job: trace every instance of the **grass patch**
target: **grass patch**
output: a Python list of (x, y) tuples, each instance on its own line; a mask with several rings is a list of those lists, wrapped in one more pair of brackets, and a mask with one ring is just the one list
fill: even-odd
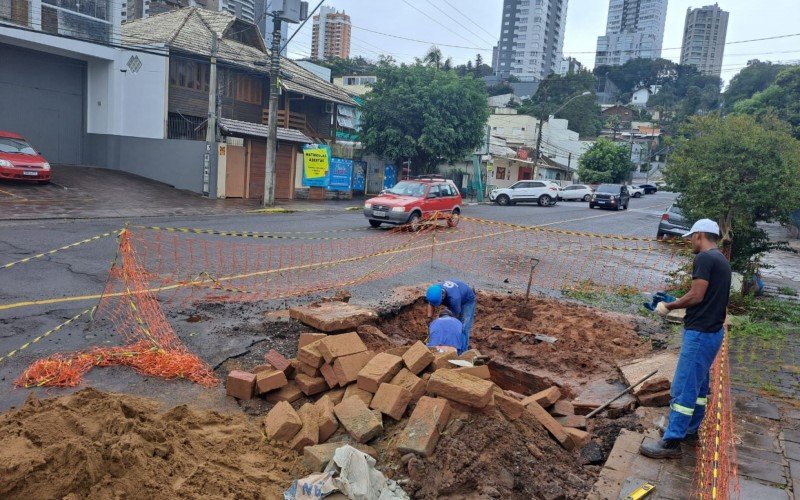
[(777, 290), (779, 294), (789, 296), (793, 296), (793, 297), (798, 295), (798, 292), (794, 289), (790, 287), (779, 287)]
[(769, 342), (786, 340), (787, 334), (787, 328), (783, 325), (760, 321), (753, 321), (749, 318), (741, 318), (740, 320), (732, 322), (731, 329), (731, 337), (734, 339), (753, 338)]
[(642, 295), (636, 287), (624, 286), (608, 288), (588, 280), (564, 288), (560, 291), (564, 297), (575, 300), (590, 306), (614, 311), (647, 316), (653, 314), (644, 307)]
[(735, 295), (731, 297), (729, 309), (733, 314), (749, 316), (752, 321), (756, 322), (763, 321), (792, 324), (796, 325), (800, 324), (800, 304), (797, 303), (770, 297), (755, 297), (751, 295)]

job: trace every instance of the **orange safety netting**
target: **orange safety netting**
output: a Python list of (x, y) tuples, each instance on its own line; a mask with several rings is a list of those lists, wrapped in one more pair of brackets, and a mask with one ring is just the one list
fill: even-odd
[(695, 476), (695, 498), (713, 500), (723, 498), (739, 498), (739, 491), (732, 402), (730, 390), (730, 373), (728, 344), (729, 340), (729, 332), (726, 327), (725, 337), (719, 353), (711, 369), (709, 383), (710, 387), (707, 402), (707, 412), (700, 429), (697, 450)]

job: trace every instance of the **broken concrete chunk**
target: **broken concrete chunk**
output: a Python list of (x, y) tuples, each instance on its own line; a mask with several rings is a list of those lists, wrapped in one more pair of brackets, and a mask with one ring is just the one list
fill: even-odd
[(397, 374), (403, 365), (403, 361), (401, 357), (385, 353), (379, 353), (371, 359), (358, 373), (357, 382), (359, 388), (374, 393), (377, 391), (381, 383), (387, 382)]
[(370, 408), (378, 410), (382, 413), (396, 420), (401, 420), (411, 400), (411, 393), (405, 388), (387, 383), (381, 383), (370, 404)]
[(427, 393), (430, 395), (437, 395), (462, 404), (475, 408), (482, 408), (488, 405), (492, 398), (493, 388), (493, 383), (473, 376), (468, 374), (461, 373), (451, 370), (438, 370), (431, 375), (427, 385)]
[(264, 420), (265, 432), (269, 438), (279, 441), (288, 441), (294, 437), (301, 429), (303, 424), (301, 418), (288, 402), (282, 401), (276, 404), (269, 412)]
[(346, 398), (340, 403), (334, 407), (334, 412), (339, 421), (357, 442), (362, 443), (368, 441), (379, 434), (383, 429), (383, 424), (381, 418), (374, 413), (366, 406), (362, 400), (356, 397)]
[(327, 363), (331, 363), (337, 358), (363, 352), (368, 349), (356, 332), (350, 332), (337, 335), (330, 335), (320, 341), (318, 348)]
[(419, 341), (410, 346), (402, 356), (403, 361), (407, 369), (416, 375), (429, 366), (434, 360), (434, 356), (423, 342)]
[(323, 332), (332, 332), (346, 330), (354, 330), (360, 325), (376, 319), (378, 315), (375, 311), (349, 303), (333, 301), (325, 303), (293, 307), (289, 309), (290, 317)]
[(405, 428), (397, 440), (397, 448), (400, 453), (414, 453), (427, 457), (433, 453), (440, 436), (450, 418), (451, 408), (447, 400), (439, 398), (424, 396), (418, 402), (411, 415)]
[(226, 383), (226, 389), (227, 395), (243, 400), (250, 400), (253, 396), (256, 378), (256, 374), (238, 370), (232, 370), (228, 375)]

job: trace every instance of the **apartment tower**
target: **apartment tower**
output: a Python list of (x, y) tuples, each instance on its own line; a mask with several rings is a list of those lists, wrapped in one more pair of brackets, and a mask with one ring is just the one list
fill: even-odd
[(680, 64), (696, 66), (702, 74), (707, 75), (720, 76), (725, 44), (729, 13), (719, 8), (717, 4), (694, 9), (687, 9), (680, 60)]
[(561, 66), (568, 0), (504, 0), (500, 39), (493, 51), (493, 59), (492, 63), (495, 74), (504, 78), (512, 75), (523, 81), (542, 80), (550, 74), (559, 71)]
[(606, 65), (619, 66), (631, 59), (640, 58), (656, 59), (661, 57), (661, 53), (666, 17), (668, 0), (610, 0), (607, 22), (606, 34), (598, 37), (596, 51), (595, 66)]
[(351, 26), (350, 16), (344, 12), (338, 13), (335, 8), (322, 6), (318, 15), (313, 16), (312, 41), (312, 50), (311, 55), (313, 59), (321, 60), (333, 58), (340, 58), (345, 59), (349, 58), (350, 50)]

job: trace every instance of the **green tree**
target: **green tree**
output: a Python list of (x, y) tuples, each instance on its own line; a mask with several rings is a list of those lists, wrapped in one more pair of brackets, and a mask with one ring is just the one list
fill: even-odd
[(367, 152), (391, 159), (397, 162), (411, 159), (414, 173), (430, 173), (440, 161), (454, 162), (461, 160), (481, 145), (484, 139), (484, 129), (488, 115), (487, 96), (484, 83), (469, 77), (461, 78), (451, 71), (440, 71), (420, 64), (381, 68), (378, 72), (378, 80), (366, 97), (362, 110), (362, 141)]
[(600, 138), (580, 158), (577, 174), (583, 183), (615, 183), (624, 182), (635, 167), (630, 159), (630, 150), (627, 145), (616, 143), (604, 138)]
[(758, 60), (750, 60), (743, 69), (732, 78), (724, 94), (724, 107), (725, 111), (729, 112), (733, 110), (735, 104), (740, 101), (751, 98), (756, 93), (764, 90), (772, 84), (780, 71), (788, 66), (767, 62), (762, 62)]
[(665, 170), (665, 177), (670, 186), (681, 194), (678, 204), (689, 220), (708, 218), (719, 221), (724, 246), (730, 246), (732, 267), (736, 270), (747, 274), (753, 271), (753, 262), (756, 257), (776, 246), (756, 224), (760, 222), (788, 222), (790, 213), (800, 205), (800, 143), (789, 134), (786, 126), (774, 119), (759, 123), (751, 116), (725, 116), (711, 115), (693, 118), (682, 130), (682, 135)]
[(361, 56), (357, 56), (353, 58), (345, 59), (336, 57), (324, 60), (315, 60), (314, 63), (330, 69), (333, 77), (360, 75), (374, 75), (379, 65)]
[(796, 138), (800, 138), (800, 66), (792, 66), (780, 71), (775, 79), (775, 82), (764, 90), (755, 94), (752, 98), (737, 102), (734, 106), (734, 113), (749, 114), (761, 119), (767, 116), (773, 115), (789, 123), (792, 128), (792, 133)]
[(592, 92), (596, 85), (596, 77), (586, 69), (565, 75), (551, 75), (541, 82), (536, 93), (532, 98), (524, 100), (519, 107), (519, 113), (530, 115), (540, 119), (543, 109), (546, 117), (558, 110), (554, 117), (569, 120), (569, 129), (578, 132), (581, 137), (596, 137), (602, 129), (601, 111), (594, 94), (578, 97), (570, 101), (569, 100), (585, 92)]

